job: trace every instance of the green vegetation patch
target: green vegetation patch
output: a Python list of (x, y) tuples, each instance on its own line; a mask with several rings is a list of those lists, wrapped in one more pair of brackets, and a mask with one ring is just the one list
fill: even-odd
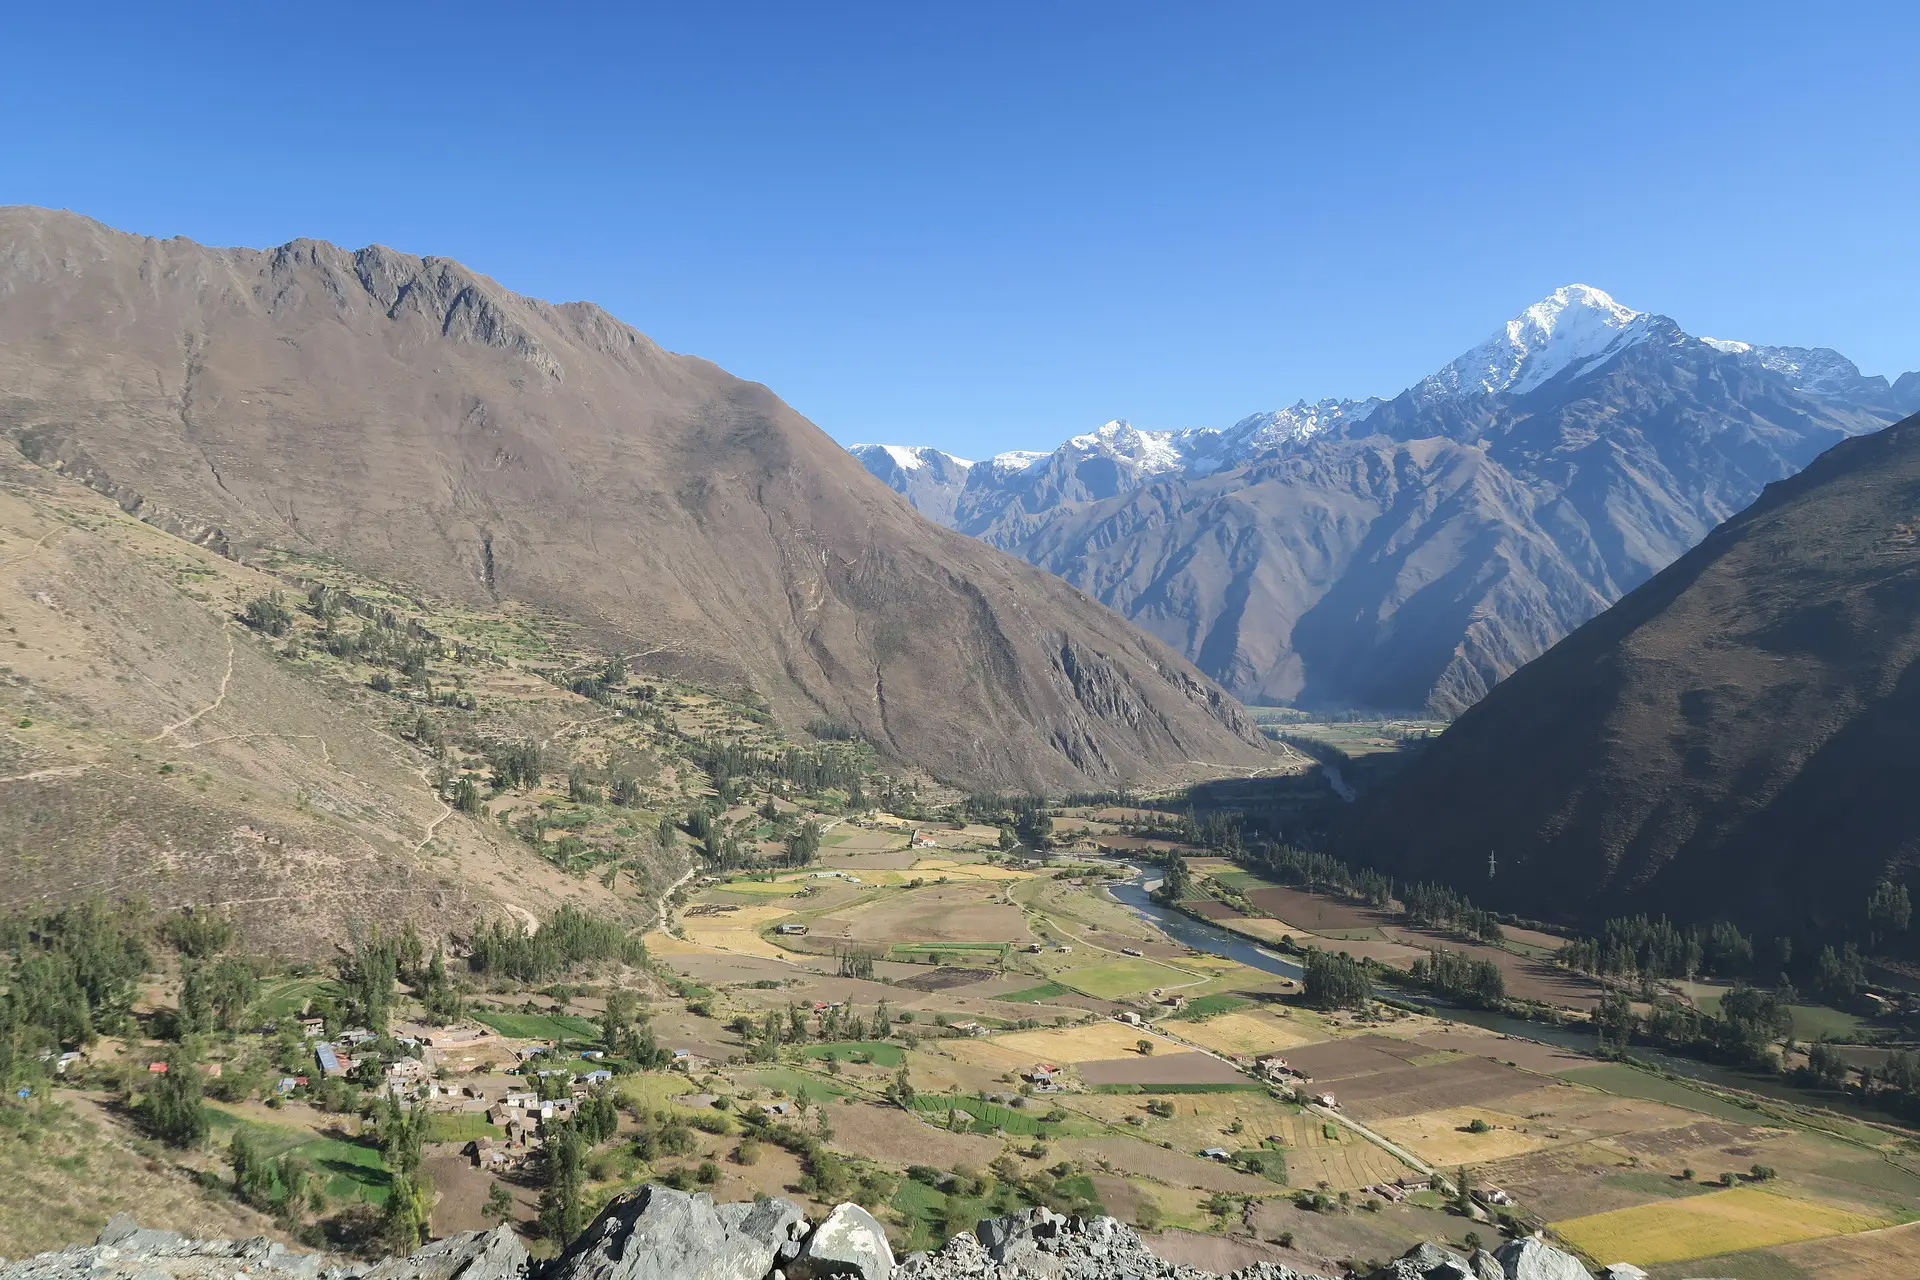
[[(778, 1067), (768, 1067), (740, 1073), (738, 1079), (742, 1084), (768, 1091), (782, 1091), (788, 1099), (801, 1097), (803, 1090), (806, 1097), (815, 1100), (840, 1098), (848, 1095), (850, 1090), (836, 1084), (826, 1077), (799, 1069)], [(769, 1101), (763, 1097), (757, 1101)]]
[(1920, 1204), (1920, 1174), (1881, 1158), (1834, 1162), (1814, 1169), (1818, 1175), (1854, 1186), (1892, 1194), (1908, 1204)]
[(390, 1190), (390, 1175), (377, 1148), (343, 1140), (314, 1136), (304, 1131), (244, 1119), (212, 1103), (207, 1110), (212, 1131), (223, 1139), (234, 1131), (244, 1130), (257, 1153), (269, 1160), (285, 1155), (302, 1158), (322, 1181), (328, 1195), (335, 1199), (361, 1200), (374, 1205), (384, 1205)]
[(500, 1138), (500, 1131), (487, 1121), (484, 1113), (463, 1112), (459, 1113), (430, 1113), (427, 1118), (425, 1140), (433, 1142), (456, 1142), (463, 1143), (479, 1139)]
[(850, 1062), (862, 1059), (884, 1067), (896, 1067), (903, 1061), (904, 1051), (900, 1046), (877, 1041), (842, 1041), (805, 1046), (801, 1051), (801, 1057), (819, 1061), (831, 1057)]
[(1287, 1181), (1287, 1166), (1285, 1152), (1272, 1148), (1262, 1147), (1237, 1151), (1233, 1157), (1233, 1163), (1271, 1181), (1285, 1185)]
[(991, 1215), (990, 1203), (985, 1197), (966, 1198), (948, 1195), (937, 1188), (909, 1179), (904, 1179), (889, 1204), (901, 1214), (907, 1228), (906, 1251), (930, 1250), (940, 1247), (951, 1235), (971, 1229), (976, 1222)]
[(962, 1114), (962, 1131), (990, 1135), (998, 1130), (1011, 1134), (1051, 1137), (1059, 1133), (1062, 1126), (1057, 1123), (1048, 1123), (1026, 1109), (1017, 1109), (966, 1095), (922, 1095), (915, 1097), (914, 1108), (938, 1123), (955, 1111)]
[(1561, 1078), (1621, 1096), (1663, 1103), (1718, 1119), (1750, 1124), (1758, 1119), (1753, 1111), (1668, 1078), (1621, 1063), (1607, 1063), (1558, 1073)]
[(329, 980), (312, 978), (289, 978), (262, 984), (257, 1006), (262, 1017), (275, 1020), (301, 1015), (311, 1001), (320, 998), (338, 999), (343, 993), (337, 984)]
[(470, 1014), (474, 1019), (503, 1035), (515, 1038), (553, 1040), (598, 1041), (600, 1029), (591, 1020), (573, 1015), (525, 1014), (486, 1009), (476, 1009)]
[(1048, 982), (1040, 985), (1001, 995), (993, 998), (1004, 1001), (1026, 1003), (1037, 1002), (1073, 994), (1072, 989), (1055, 982)]
[(1182, 1009), (1175, 1015), (1176, 1019), (1198, 1021), (1251, 1005), (1252, 1001), (1228, 993), (1217, 993), (1190, 999)]
[(1194, 975), (1145, 958), (1126, 958), (1102, 964), (1067, 970), (1056, 975), (1056, 980), (1091, 997), (1111, 999), (1148, 990), (1193, 982)]

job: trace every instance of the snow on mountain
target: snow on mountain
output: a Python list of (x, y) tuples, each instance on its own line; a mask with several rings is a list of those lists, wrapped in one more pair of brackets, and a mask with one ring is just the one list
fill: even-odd
[[(1147, 431), (1119, 418), (1068, 439), (1051, 451), (1005, 451), (977, 465), (927, 447), (858, 444), (851, 449), (872, 472), (941, 520), (1001, 509), (1009, 501), (1036, 512), (1051, 504), (1137, 488), (1163, 478), (1193, 479), (1241, 467), (1261, 457), (1298, 450), (1317, 438), (1357, 434), (1386, 400), (1324, 399), (1248, 415), (1224, 429), (1207, 427)], [(1484, 341), (1409, 389), (1415, 407), (1530, 393), (1558, 380), (1572, 382), (1605, 366), (1622, 352), (1656, 337), (1664, 342), (1690, 341), (1670, 320), (1624, 306), (1600, 288), (1570, 283), (1528, 307)], [(1885, 379), (1865, 378), (1854, 364), (1832, 349), (1768, 346), (1704, 337), (1699, 341), (1724, 354), (1753, 362), (1797, 390), (1820, 397), (1887, 393)]]
[(1604, 291), (1582, 284), (1563, 286), (1510, 321), (1488, 339), (1421, 382), (1415, 392), (1425, 398), (1526, 393), (1567, 372), (1578, 377), (1652, 334), (1654, 316), (1623, 306)]
[(1759, 345), (1739, 341), (1702, 337), (1702, 341), (1723, 353), (1750, 358), (1764, 368), (1782, 377), (1797, 389), (1818, 395), (1842, 394), (1857, 388), (1864, 376), (1853, 362), (1833, 349)]
[(985, 464), (991, 473), (997, 477), (1011, 476), (1025, 471), (1052, 455), (1047, 451), (1013, 450), (997, 454), (988, 459)]
[(975, 465), (972, 461), (926, 446), (905, 446), (886, 444), (856, 444), (847, 447), (849, 452), (870, 466), (883, 454), (894, 466), (904, 471), (914, 471), (931, 465), (955, 468), (963, 472)]
[(1142, 477), (1184, 470), (1185, 452), (1182, 446), (1190, 432), (1170, 431), (1142, 431), (1122, 418), (1105, 423), (1095, 431), (1072, 437), (1054, 452), (1079, 457), (1104, 457), (1131, 464)]

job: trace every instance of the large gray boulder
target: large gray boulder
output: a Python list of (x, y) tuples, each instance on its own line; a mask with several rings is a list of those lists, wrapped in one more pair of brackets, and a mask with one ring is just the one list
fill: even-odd
[(1592, 1280), (1584, 1264), (1570, 1254), (1549, 1245), (1537, 1237), (1530, 1236), (1504, 1243), (1494, 1252), (1509, 1280)]
[(1479, 1280), (1468, 1260), (1435, 1244), (1423, 1242), (1369, 1275), (1366, 1280)]
[(408, 1256), (386, 1258), (368, 1271), (364, 1280), (525, 1280), (531, 1258), (512, 1228), (503, 1224), (492, 1230), (459, 1233), (427, 1245)]
[(785, 1270), (789, 1280), (818, 1280), (825, 1277), (851, 1277), (857, 1280), (890, 1280), (894, 1267), (894, 1258), (883, 1227), (869, 1212), (857, 1204), (844, 1203), (837, 1206), (806, 1238)]
[(651, 1184), (638, 1191), (615, 1199), (566, 1251), (542, 1269), (542, 1280), (764, 1280), (776, 1261), (794, 1221), (803, 1221), (798, 1208), (784, 1201), (769, 1201), (773, 1208), (727, 1206), (724, 1213), (707, 1194), (690, 1194)]
[(1505, 1269), (1495, 1256), (1482, 1248), (1476, 1248), (1467, 1260), (1477, 1280), (1507, 1280)]

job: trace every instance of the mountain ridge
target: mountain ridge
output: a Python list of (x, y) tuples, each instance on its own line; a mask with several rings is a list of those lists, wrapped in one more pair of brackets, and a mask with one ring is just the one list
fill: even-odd
[(342, 558), (376, 576), (462, 600), (518, 599), (565, 612), (607, 643), (670, 675), (753, 690), (789, 725), (829, 719), (941, 777), (982, 785), (1107, 786), (1179, 776), (1202, 760), (1235, 768), (1264, 756), (1236, 704), (1180, 659), (1067, 585), (926, 521), (766, 388), (664, 349), (593, 304), (527, 300), (450, 260), (297, 240), (271, 250), (223, 249), (125, 235), (78, 216), (17, 207), (0, 212), (0, 426), (30, 460), (82, 480), (154, 523), (244, 559), (274, 545)]
[[(1869, 378), (1837, 352), (1694, 338), (1667, 317), (1626, 307), (1598, 289), (1577, 285), (1556, 290), (1458, 358), (1390, 400), (1302, 403), (1276, 416), (1297, 429), (1242, 433), (1250, 447), (1216, 466), (1219, 432), (1096, 431), (1012, 470), (951, 472), (942, 491), (929, 472), (909, 498), (964, 531), (1050, 569), (1151, 631), (1243, 699), (1314, 706), (1413, 709), (1456, 715), (1506, 675), (1684, 551), (1774, 480), (1791, 474), (1836, 440), (1880, 428), (1920, 404), (1920, 374)], [(1136, 437), (1156, 445), (1156, 464), (1140, 466)], [(1319, 527), (1302, 524), (1302, 512), (1320, 512)]]
[[(1897, 776), (1914, 745), (1920, 690), (1912, 678), (1920, 648), (1920, 548), (1914, 519), (1920, 498), (1920, 415), (1876, 433), (1840, 442), (1796, 475), (1779, 481), (1668, 567), (1564, 639), (1461, 716), (1434, 744), (1336, 824), (1336, 845), (1397, 875), (1475, 885), (1474, 898), (1520, 910), (1577, 907), (1584, 917), (1644, 910), (1690, 921), (1728, 917), (1748, 929), (1826, 935), (1855, 928), (1872, 885), (1920, 866), (1920, 810)], [(1482, 871), (1489, 849), (1499, 851), (1500, 875), (1491, 885)]]

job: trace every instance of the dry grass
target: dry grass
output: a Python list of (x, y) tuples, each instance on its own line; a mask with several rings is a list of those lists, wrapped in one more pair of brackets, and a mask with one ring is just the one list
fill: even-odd
[(789, 909), (779, 906), (750, 906), (720, 915), (686, 918), (683, 927), (689, 941), (699, 946), (735, 953), (771, 959), (783, 958), (786, 954), (759, 936), (756, 929), (765, 924), (792, 914)]
[(1810, 1200), (1791, 1198), (1749, 1188), (1736, 1188), (1691, 1198), (1650, 1204), (1554, 1223), (1555, 1231), (1591, 1257), (1630, 1261), (1642, 1266), (1687, 1260), (1793, 1242), (1871, 1230), (1889, 1224)]
[[(1371, 1126), (1388, 1138), (1407, 1147), (1431, 1163), (1449, 1166), (1481, 1163), (1514, 1157), (1552, 1145), (1552, 1141), (1541, 1132), (1523, 1132), (1515, 1126), (1515, 1117), (1483, 1108), (1470, 1106), (1444, 1109), (1376, 1122)], [(1490, 1132), (1474, 1133), (1466, 1129), (1476, 1118), (1490, 1126)]]
[(1324, 1037), (1315, 1030), (1293, 1025), (1293, 1020), (1260, 1013), (1231, 1012), (1196, 1022), (1175, 1022), (1168, 1029), (1182, 1038), (1218, 1052), (1238, 1054), (1258, 1054), (1313, 1043)]
[(1920, 1276), (1920, 1222), (1896, 1227), (1782, 1246), (1773, 1252), (1804, 1272), (1806, 1280), (1854, 1280), (1858, 1277), (1895, 1277)]
[(1069, 1063), (1137, 1056), (1136, 1046), (1141, 1039), (1154, 1043), (1156, 1054), (1177, 1054), (1183, 1051), (1178, 1044), (1150, 1032), (1111, 1021), (1103, 1021), (1080, 1027), (1020, 1032), (996, 1037), (989, 1043), (1017, 1055), (1024, 1062), (1043, 1061)]
[(919, 859), (911, 869), (911, 873), (931, 877), (944, 876), (955, 879), (970, 879), (986, 881), (1004, 881), (1032, 879), (1033, 873), (1013, 868), (985, 863), (963, 862), (950, 858), (933, 857)]

